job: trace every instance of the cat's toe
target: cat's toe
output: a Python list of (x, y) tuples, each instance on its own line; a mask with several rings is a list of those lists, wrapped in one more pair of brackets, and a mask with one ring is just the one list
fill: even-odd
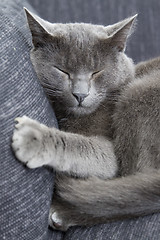
[(17, 117), (13, 120), (16, 122), (15, 127), (16, 129), (20, 129), (27, 121), (27, 123), (32, 121), (33, 120), (28, 117), (24, 115), (25, 116), (19, 117)]

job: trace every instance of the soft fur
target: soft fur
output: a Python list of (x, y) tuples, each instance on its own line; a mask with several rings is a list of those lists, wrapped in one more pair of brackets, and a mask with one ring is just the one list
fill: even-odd
[(18, 159), (26, 164), (30, 169), (46, 165), (53, 167), (57, 172), (56, 188), (49, 218), (49, 224), (56, 229), (66, 230), (69, 226), (78, 225), (89, 225), (127, 217), (139, 216), (155, 212), (160, 210), (160, 172), (159, 168), (160, 156), (160, 59), (155, 59), (135, 66), (130, 58), (124, 53), (126, 42), (132, 31), (136, 16), (124, 20), (116, 24), (107, 27), (81, 23), (69, 24), (51, 24), (30, 13), (26, 10), (29, 26), (31, 31), (34, 48), (31, 53), (31, 59), (40, 81), (45, 90), (48, 97), (55, 110), (57, 118), (59, 122), (60, 130), (49, 128), (27, 117), (18, 118), (14, 133), (12, 146)]

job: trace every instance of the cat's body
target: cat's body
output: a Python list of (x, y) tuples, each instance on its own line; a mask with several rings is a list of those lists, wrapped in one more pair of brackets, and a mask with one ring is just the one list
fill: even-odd
[[(103, 223), (108, 221), (117, 219), (128, 218), (159, 212), (160, 208), (160, 131), (160, 71), (159, 58), (140, 64), (136, 66), (136, 74), (138, 78), (128, 85), (119, 98), (113, 118), (113, 122), (115, 127), (114, 137), (114, 145), (118, 163), (118, 178), (108, 181), (96, 178), (91, 178), (86, 181), (62, 177), (59, 179), (57, 195), (60, 195), (61, 198), (57, 198), (56, 207), (58, 214), (58, 219), (63, 219), (63, 228), (67, 227), (69, 222), (73, 225), (90, 225), (98, 223)], [(152, 67), (149, 72), (150, 65)]]
[(111, 26), (106, 27), (83, 24), (50, 24), (38, 18), (36, 19), (27, 12), (28, 20), (33, 39), (34, 48), (31, 54), (31, 59), (41, 83), (54, 107), (61, 131), (45, 127), (37, 122), (25, 117), (18, 119), (12, 145), (16, 153), (17, 158), (32, 168), (47, 165), (51, 166), (60, 173), (57, 177), (56, 190), (50, 214), (50, 225), (64, 230), (73, 225), (86, 225), (104, 222), (125, 217), (132, 217), (160, 211), (160, 154), (160, 59), (142, 63), (135, 67), (132, 61), (124, 54), (125, 44), (135, 17), (130, 18)]

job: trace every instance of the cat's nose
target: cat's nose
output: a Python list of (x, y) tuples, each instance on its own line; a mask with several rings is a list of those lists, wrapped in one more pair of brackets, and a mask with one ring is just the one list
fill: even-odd
[(74, 93), (72, 93), (74, 97), (75, 97), (79, 104), (81, 104), (88, 95), (88, 94)]

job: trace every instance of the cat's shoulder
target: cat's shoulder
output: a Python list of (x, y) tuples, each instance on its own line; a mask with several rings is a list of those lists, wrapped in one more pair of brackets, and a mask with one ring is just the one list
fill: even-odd
[(160, 57), (156, 57), (158, 58), (149, 59), (151, 60), (143, 61), (141, 62), (136, 65), (135, 66), (135, 78), (144, 77), (142, 76), (147, 75), (157, 70), (160, 70)]
[[(149, 93), (157, 91), (158, 93), (160, 90), (160, 57), (143, 62), (142, 62), (136, 65), (135, 72), (135, 77), (133, 81), (128, 84), (122, 95), (126, 96), (127, 97), (135, 98), (140, 97), (141, 99), (143, 95), (148, 92)], [(160, 94), (159, 97), (160, 99)]]
[(145, 111), (151, 107), (156, 109), (160, 109), (160, 58), (158, 58), (147, 62), (140, 66), (139, 64), (138, 69), (139, 72), (141, 66), (141, 73), (137, 74), (134, 80), (128, 84), (124, 90), (123, 90), (121, 95), (117, 104), (118, 109), (121, 111), (127, 111), (125, 112), (131, 111), (135, 112), (136, 111)]

